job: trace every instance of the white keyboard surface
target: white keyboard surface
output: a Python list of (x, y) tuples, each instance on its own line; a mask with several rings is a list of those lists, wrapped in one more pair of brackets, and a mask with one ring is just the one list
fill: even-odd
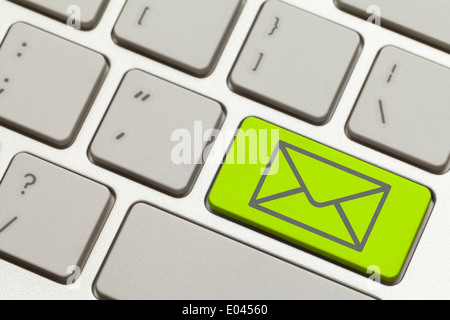
[[(449, 20), (441, 16), (450, 6), (450, 1), (395, 1), (305, 0), (191, 0), (105, 1), (0, 0), (0, 299), (404, 299), (437, 299), (450, 297), (450, 280), (445, 270), (450, 269), (448, 229), (450, 225), (450, 154), (446, 121), (450, 75), (449, 37), (445, 32)], [(371, 271), (364, 275), (283, 240), (214, 213), (206, 200), (237, 129), (248, 117), (258, 117), (431, 189), (434, 203), (410, 251), (404, 275), (393, 284), (375, 282)], [(190, 165), (172, 164), (175, 147), (183, 132), (173, 133), (184, 127), (194, 135)], [(381, 27), (365, 21), (381, 21)]]

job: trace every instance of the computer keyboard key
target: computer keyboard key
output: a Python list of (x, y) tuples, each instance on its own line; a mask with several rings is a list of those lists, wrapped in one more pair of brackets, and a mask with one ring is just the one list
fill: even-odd
[(365, 144), (389, 153), (432, 172), (438, 174), (447, 172), (449, 168), (450, 152), (450, 143), (448, 139), (450, 132), (447, 120), (450, 116), (450, 110), (448, 104), (450, 100), (450, 93), (448, 89), (450, 82), (450, 69), (410, 53), (394, 47), (386, 47), (380, 53), (374, 65), (363, 90), (357, 102), (347, 126), (347, 131), (350, 137)]
[(212, 188), (208, 198), (210, 207), (216, 212), (235, 219), (321, 255), (364, 274), (373, 266), (378, 267), (382, 281), (395, 282), (400, 279), (406, 267), (410, 252), (432, 204), (431, 192), (423, 186), (269, 123), (255, 118), (248, 118), (244, 122)]
[(112, 206), (113, 198), (108, 188), (102, 185), (28, 154), (22, 153), (14, 158), (0, 185), (0, 257), (60, 283), (66, 284), (70, 277), (81, 272), (92, 248)]
[(141, 203), (134, 206), (126, 219), (98, 276), (94, 285), (94, 292), (99, 299), (112, 299), (191, 300), (218, 299), (223, 300), (258, 299), (373, 299), (368, 296), (343, 286), (208, 230), (150, 206)]
[(340, 97), (355, 63), (361, 47), (361, 40), (359, 34), (351, 30), (285, 3), (278, 1), (271, 0), (265, 3), (238, 59), (229, 79), (233, 90), (239, 93), (275, 107), (302, 118), (315, 124), (322, 124), (329, 121), (339, 101)]
[(9, 0), (11, 1), (37, 11), (72, 26), (86, 30), (91, 29), (96, 26), (100, 19), (102, 14), (108, 3), (108, 0)]
[(108, 64), (102, 55), (24, 23), (16, 23), (10, 29), (0, 49), (0, 123), (57, 147), (64, 148), (73, 142), (108, 70)]
[(426, 0), (398, 0), (394, 1), (390, 0), (336, 0), (338, 7), (350, 13), (365, 18), (363, 19), (371, 18), (375, 21), (379, 19), (381, 26), (385, 27), (440, 48), (446, 50), (450, 50), (450, 34), (448, 31), (450, 28), (450, 21), (447, 14), (450, 10), (450, 2), (447, 0), (436, 0), (432, 1)]
[(207, 76), (215, 66), (243, 5), (244, 0), (192, 0), (188, 1), (170, 0), (133, 0), (127, 2), (113, 31), (114, 38), (118, 44), (143, 54), (157, 59), (198, 76)]
[(207, 156), (207, 151), (221, 127), (225, 117), (224, 111), (219, 103), (138, 70), (131, 70), (125, 77), (90, 148), (90, 155), (94, 162), (175, 196), (185, 196), (191, 189)]

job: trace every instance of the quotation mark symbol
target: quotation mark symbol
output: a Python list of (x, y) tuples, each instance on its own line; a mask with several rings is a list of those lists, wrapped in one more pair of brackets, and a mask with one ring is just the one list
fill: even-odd
[(396, 63), (393, 67), (391, 72), (388, 78), (387, 83), (391, 83), (393, 77), (397, 69), (397, 66)]
[(151, 96), (150, 94), (146, 94), (145, 96), (143, 91), (141, 91), (139, 92), (134, 96), (136, 100), (137, 99), (139, 99), (143, 94), (144, 96), (140, 99), (144, 102), (148, 100)]

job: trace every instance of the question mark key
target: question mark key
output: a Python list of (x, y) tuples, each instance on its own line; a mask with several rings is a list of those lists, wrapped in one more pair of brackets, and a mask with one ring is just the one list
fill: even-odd
[(36, 184), (37, 180), (36, 176), (32, 174), (26, 174), (24, 178), (28, 180), (27, 181), (24, 186), (24, 190), (20, 193), (23, 195), (25, 195), (25, 191), (27, 188)]
[(68, 266), (77, 266), (81, 273), (90, 252), (113, 205), (114, 199), (108, 187), (29, 154), (21, 153), (14, 157), (0, 185), (0, 258), (13, 262), (20, 266), (25, 266), (32, 271), (59, 283), (66, 284), (72, 275), (68, 270)]

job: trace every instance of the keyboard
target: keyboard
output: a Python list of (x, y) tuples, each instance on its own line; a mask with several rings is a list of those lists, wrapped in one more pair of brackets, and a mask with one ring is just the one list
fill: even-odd
[[(447, 235), (450, 183), (447, 178), (450, 167), (449, 127), (450, 39), (446, 31), (450, 24), (445, 14), (450, 8), (449, 1), (321, 0), (0, 0), (0, 299), (235, 300), (447, 299), (449, 283), (444, 273), (449, 247)], [(264, 315), (265, 308), (251, 309)]]

